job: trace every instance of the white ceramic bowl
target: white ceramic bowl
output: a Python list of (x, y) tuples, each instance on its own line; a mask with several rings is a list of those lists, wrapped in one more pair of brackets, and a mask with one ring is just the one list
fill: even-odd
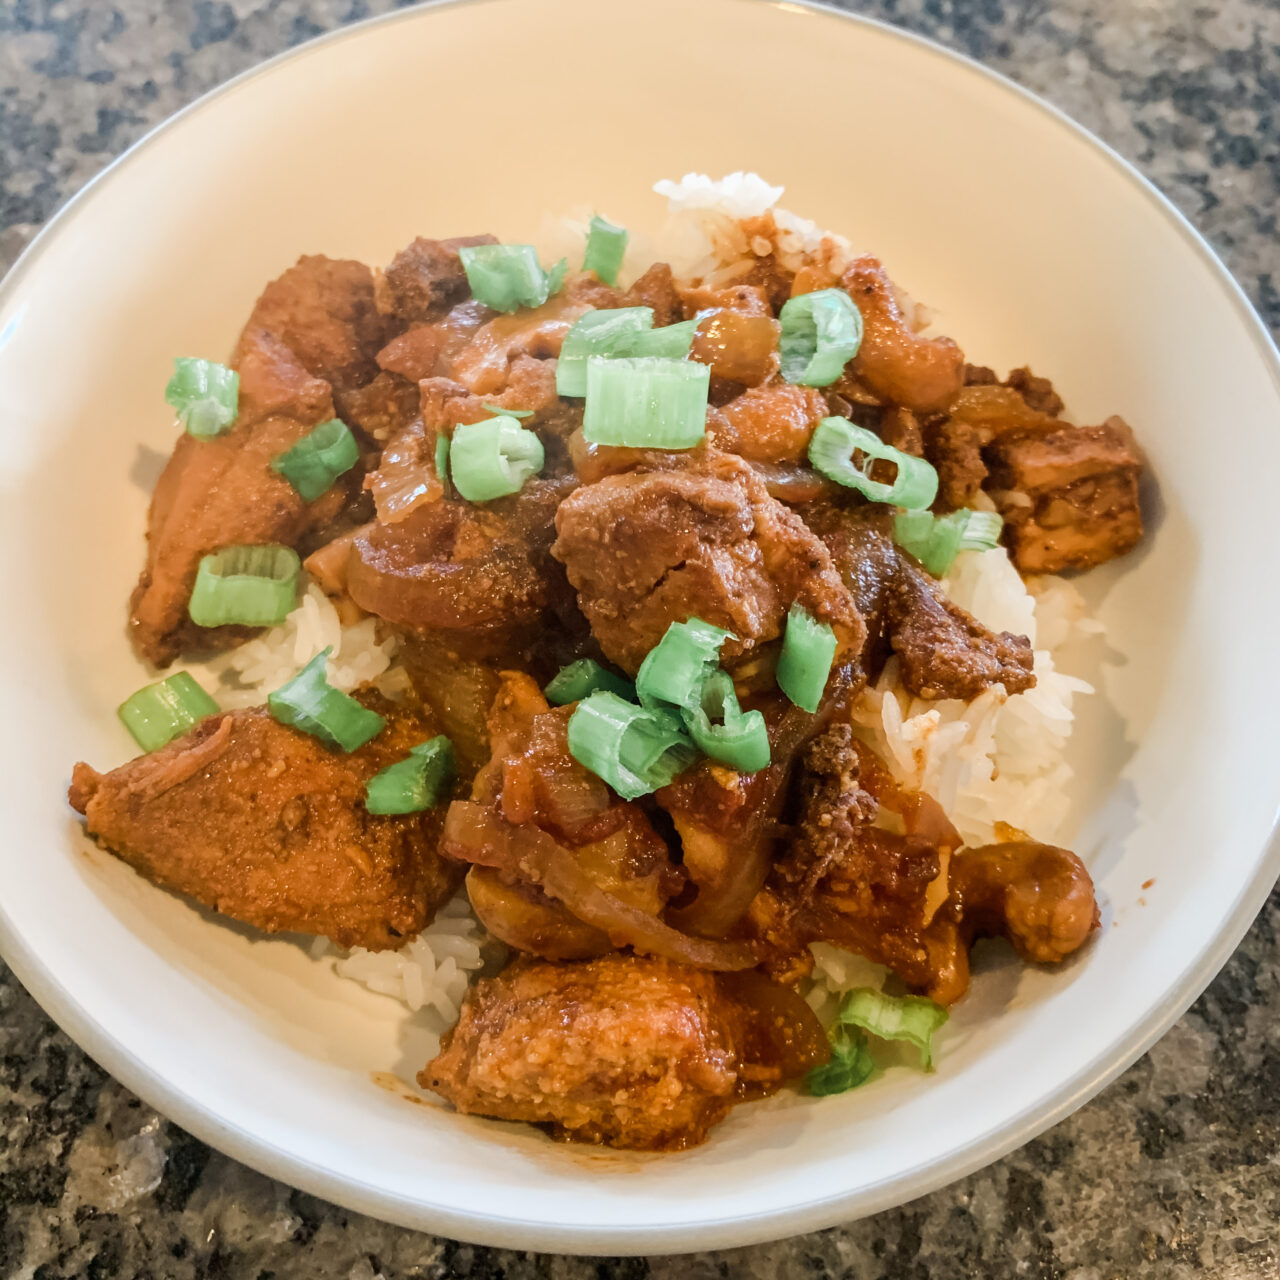
[[(264, 1171), (358, 1210), (469, 1240), (563, 1251), (659, 1252), (743, 1243), (819, 1227), (905, 1201), (998, 1157), (1078, 1106), (1165, 1031), (1226, 958), (1274, 882), (1280, 689), (1272, 661), (1256, 657), (1280, 622), (1270, 563), (1280, 449), (1277, 356), (1239, 291), (1195, 234), (1133, 171), (1058, 114), (975, 66), (897, 32), (823, 11), (734, 0), (498, 0), (409, 11), (312, 44), (231, 83), (153, 134), (60, 214), (6, 282), (0, 312), (0, 429), (4, 439), (0, 547), (9, 617), (2, 635), (0, 929), (5, 957), (43, 1005), (107, 1069), (197, 1135)], [(225, 352), (261, 285), (304, 251), (383, 262), (415, 233), (529, 235), (545, 210), (590, 203), (637, 227), (660, 217), (655, 177), (747, 167), (787, 186), (786, 204), (872, 248), (978, 360), (1051, 372), (1080, 421), (1120, 411), (1136, 426), (1158, 480), (1150, 535), (1138, 553), (1088, 579), (1112, 646), (1104, 689), (1080, 727), (1079, 845), (1099, 880), (1106, 928), (1078, 962), (1053, 975), (1008, 965), (982, 975), (950, 1026), (936, 1077), (899, 1070), (865, 1091), (823, 1101), (788, 1097), (739, 1109), (703, 1149), (670, 1158), (633, 1158), (554, 1145), (531, 1130), (415, 1107), (370, 1080), (375, 1071), (412, 1075), (426, 1055), (394, 1004), (327, 975), (294, 943), (211, 921), (86, 846), (63, 798), (72, 761), (114, 762), (127, 754), (113, 707), (144, 678), (124, 638), (125, 601), (141, 560), (146, 491), (173, 431), (161, 393), (174, 354)], [(778, 74), (763, 84), (745, 70), (762, 60)]]

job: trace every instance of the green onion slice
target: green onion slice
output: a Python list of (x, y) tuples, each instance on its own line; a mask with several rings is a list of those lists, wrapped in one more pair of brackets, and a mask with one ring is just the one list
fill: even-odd
[(294, 609), (300, 565), (299, 557), (291, 548), (280, 546), (232, 546), (201, 558), (188, 606), (190, 619), (200, 627), (216, 627), (224, 625), (271, 626), (279, 624)]
[[(811, 463), (819, 472), (838, 483), (857, 490), (870, 500), (896, 505), (911, 510), (928, 508), (934, 500), (938, 486), (937, 472), (927, 461), (889, 446), (871, 431), (854, 425), (842, 417), (826, 417), (819, 422), (810, 441), (808, 456)], [(870, 479), (871, 466), (877, 458), (896, 464), (897, 474), (891, 485)], [(855, 451), (864, 455), (865, 460), (860, 468), (854, 461)]]
[(681, 716), (692, 739), (705, 755), (725, 763), (741, 773), (754, 773), (770, 764), (770, 746), (766, 724), (760, 711), (743, 712), (738, 701), (732, 679), (727, 672), (717, 668), (705, 679), (699, 701), (694, 706), (681, 708)]
[(450, 485), (449, 474), (450, 446), (450, 438), (443, 434), (438, 434), (436, 441), (434, 455), (434, 464), (437, 475), (447, 496), (449, 492)]
[(454, 485), (463, 498), (471, 502), (481, 502), (519, 492), (528, 479), (541, 470), (545, 460), (544, 446), (536, 434), (523, 428), (517, 420), (506, 415), (471, 424), (455, 426), (449, 446), (449, 466)]
[(661, 708), (641, 708), (608, 691), (598, 691), (579, 702), (568, 722), (568, 743), (571, 756), (613, 788), (623, 799), (632, 800), (666, 786), (697, 759), (697, 751), (682, 729), (678, 716)]
[(541, 305), (562, 286), (567, 272), (567, 261), (562, 259), (548, 272), (541, 267), (535, 247), (527, 244), (487, 244), (460, 248), (459, 253), (474, 299), (499, 312), (510, 312), (522, 307), (536, 307)]
[(635, 701), (636, 693), (634, 685), (627, 679), (609, 670), (593, 659), (584, 658), (564, 666), (546, 686), (544, 692), (549, 702), (555, 705), (563, 705), (581, 700), (600, 690), (612, 692), (629, 701)]
[(239, 384), (240, 378), (237, 372), (219, 363), (197, 358), (177, 358), (174, 362), (175, 370), (166, 387), (164, 400), (173, 407), (186, 432), (196, 438), (207, 439), (220, 435), (230, 428), (238, 414)]
[(594, 271), (600, 280), (610, 285), (615, 285), (629, 239), (629, 231), (596, 215), (591, 218), (584, 260), (584, 269)]
[(829, 288), (790, 298), (780, 310), (781, 332), (779, 346), (781, 374), (787, 382), (818, 387), (830, 385), (840, 377), (848, 361), (856, 355), (862, 340), (863, 327), (861, 314), (849, 294), (841, 289)]
[(718, 667), (720, 650), (725, 641), (736, 638), (731, 633), (695, 617), (683, 623), (672, 623), (657, 645), (647, 654), (637, 674), (636, 686), (641, 702), (650, 707), (666, 705), (683, 708), (693, 708), (699, 705), (705, 683), (712, 672)]
[(587, 394), (583, 424), (584, 439), (591, 444), (658, 449), (683, 449), (697, 446), (704, 438), (710, 374), (709, 366), (684, 360), (653, 357), (611, 359), (592, 355), (587, 362)]
[(991, 550), (998, 545), (1003, 522), (998, 513), (964, 508), (937, 518), (927, 511), (908, 511), (897, 515), (894, 524), (894, 537), (898, 544), (917, 558), (928, 572), (937, 577), (945, 576), (962, 550)]
[(446, 796), (455, 771), (454, 753), (450, 738), (440, 735), (412, 747), (409, 756), (386, 767), (369, 780), (366, 786), (366, 808), (371, 813), (381, 815), (396, 815), (413, 813), (436, 807)]
[(117, 714), (137, 743), (145, 752), (154, 751), (183, 734), (200, 720), (220, 710), (218, 704), (188, 673), (180, 672), (139, 689), (119, 706)]
[(919, 996), (894, 997), (870, 988), (859, 988), (848, 993), (838, 1017), (841, 1024), (860, 1028), (881, 1039), (906, 1041), (920, 1050), (922, 1068), (927, 1071), (933, 1070), (932, 1036), (948, 1019), (948, 1012), (929, 999)]
[(504, 408), (496, 404), (483, 402), (482, 407), (495, 415), (512, 417), (522, 420), (534, 416), (534, 411)]
[(792, 703), (811, 713), (818, 710), (837, 648), (836, 636), (829, 625), (814, 618), (800, 605), (794, 603), (789, 611), (782, 647), (776, 667), (776, 682)]
[(647, 330), (636, 334), (627, 355), (637, 357), (659, 357), (673, 359), (682, 359), (688, 357), (699, 321), (696, 317), (689, 320)]
[(331, 646), (318, 654), (290, 681), (268, 696), (267, 703), (270, 714), (280, 723), (294, 727), (348, 753), (366, 744), (382, 731), (386, 721), (381, 715), (364, 707), (359, 701), (329, 685), (326, 674), (327, 660), (332, 651)]
[(338, 479), (355, 465), (359, 458), (359, 446), (353, 434), (342, 420), (335, 418), (320, 424), (287, 451), (272, 460), (271, 468), (283, 476), (305, 502), (312, 502), (328, 491)]
[(557, 393), (563, 396), (584, 396), (587, 392), (587, 361), (590, 356), (626, 357), (632, 354), (634, 340), (652, 327), (654, 313), (650, 307), (638, 307), (589, 310), (575, 322), (564, 339), (556, 368)]
[(855, 1027), (838, 1024), (830, 1035), (832, 1055), (829, 1061), (810, 1070), (804, 1079), (808, 1090), (813, 1096), (830, 1096), (848, 1091), (862, 1084), (869, 1078), (875, 1066), (865, 1033)]

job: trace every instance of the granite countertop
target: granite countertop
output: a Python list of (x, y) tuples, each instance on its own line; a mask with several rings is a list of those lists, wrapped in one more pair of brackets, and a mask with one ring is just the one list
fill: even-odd
[[(487, 1250), (390, 1227), (291, 1190), (211, 1150), (137, 1100), (76, 1049), (0, 964), (0, 1277), (236, 1277), (361, 1280), (466, 1276), (692, 1280), (784, 1276), (991, 1278), (1277, 1277), (1280, 1273), (1280, 898), (1276, 893), (1223, 973), (1184, 1018), (1143, 1060), (1072, 1118), (1000, 1163), (918, 1202), (849, 1226), (751, 1249), (678, 1257), (601, 1261)], [(1267, 0), (847, 0), (844, 6), (887, 19), (973, 56), (1050, 99), (1138, 164), (1213, 242), (1274, 332), (1280, 328), (1280, 2)], [(8, 266), (39, 227), (89, 178), (155, 123), (244, 67), (324, 31), (396, 7), (392, 0), (0, 0), (0, 269)]]

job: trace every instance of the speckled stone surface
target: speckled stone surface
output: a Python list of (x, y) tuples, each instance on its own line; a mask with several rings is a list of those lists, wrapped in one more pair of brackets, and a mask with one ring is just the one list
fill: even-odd
[[(589, 1260), (485, 1250), (393, 1228), (318, 1201), (240, 1167), (150, 1111), (79, 1052), (0, 965), (0, 1276), (52, 1280), (63, 1277), (247, 1277), (259, 1280), (400, 1280), (405, 1277), (712, 1280), (802, 1276), (951, 1280), (1021, 1276), (1089, 1280), (1207, 1276), (1280, 1277), (1280, 895), (1274, 895), (1248, 938), (1203, 998), (1152, 1052), (1077, 1115), (1011, 1157), (927, 1199), (847, 1227), (752, 1249), (672, 1258)], [(1273, 330), (1280, 329), (1280, 4), (1272, 0), (880, 0), (844, 6), (887, 19), (976, 57), (1057, 103), (1139, 165), (1214, 243)], [(0, 267), (7, 267), (43, 222), (90, 177), (155, 123), (233, 74), (276, 52), (341, 24), (397, 6), (386, 0), (0, 0)]]

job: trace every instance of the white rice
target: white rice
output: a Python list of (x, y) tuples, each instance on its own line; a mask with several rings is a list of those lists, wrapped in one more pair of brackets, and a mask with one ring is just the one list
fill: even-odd
[[(962, 553), (943, 586), (951, 598), (992, 629), (1026, 634), (1034, 645), (1037, 686), (1011, 698), (998, 686), (971, 702), (914, 700), (896, 684), (896, 661), (890, 661), (875, 687), (865, 690), (854, 710), (854, 724), (902, 784), (934, 794), (968, 843), (996, 840), (995, 823), (1005, 823), (1049, 842), (1060, 832), (1070, 806), (1071, 770), (1063, 758), (1073, 726), (1073, 697), (1093, 692), (1089, 683), (1057, 670), (1055, 654), (1068, 642), (1102, 630), (1086, 615), (1080, 594), (1062, 578), (1022, 581), (1003, 550)], [(695, 172), (654, 186), (670, 202), (669, 218), (653, 241), (633, 232), (621, 278), (626, 283), (656, 260), (668, 261), (679, 277), (717, 283), (734, 279), (758, 257), (773, 253), (791, 270), (816, 257), (835, 269), (851, 255), (848, 242), (776, 206), (783, 190), (741, 171), (718, 181)], [(373, 618), (345, 627), (328, 598), (312, 583), (285, 624), (191, 672), (226, 707), (255, 706), (325, 647), (332, 647), (328, 678), (346, 691), (373, 680), (392, 697), (408, 685), (392, 638), (379, 640)], [(342, 976), (404, 1003), (414, 1014), (426, 1011), (441, 1031), (455, 1020), (467, 985), (484, 964), (487, 938), (461, 892), (422, 934), (395, 952), (342, 951), (318, 939), (312, 953)], [(815, 976), (807, 997), (821, 1015), (831, 1015), (841, 994), (857, 986), (881, 984), (885, 969), (827, 944), (814, 944)], [(537, 242), (546, 261), (566, 257), (580, 267), (591, 209), (545, 221)], [(737, 221), (773, 212), (771, 235), (747, 239)]]

